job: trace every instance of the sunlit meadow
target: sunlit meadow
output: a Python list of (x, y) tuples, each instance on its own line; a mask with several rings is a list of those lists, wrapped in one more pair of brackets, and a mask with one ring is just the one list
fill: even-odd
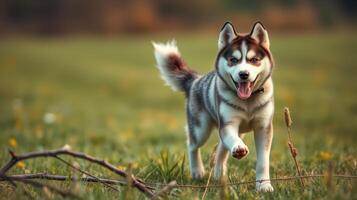
[[(108, 161), (125, 170), (129, 163), (133, 165), (135, 175), (147, 181), (165, 183), (176, 179), (178, 183), (195, 184), (205, 184), (206, 180), (199, 182), (190, 180), (186, 151), (184, 99), (182, 94), (173, 92), (163, 84), (154, 63), (151, 40), (165, 41), (173, 37), (169, 35), (151, 37), (131, 37), (118, 39), (88, 38), (64, 38), (60, 39), (30, 38), (1, 40), (0, 49), (0, 164), (3, 165), (9, 158), (8, 149), (21, 153), (59, 148), (67, 144), (74, 150), (83, 152)], [(272, 35), (271, 40), (273, 53), (276, 63), (274, 70), (275, 98), (274, 139), (271, 156), (271, 177), (280, 177), (297, 175), (287, 147), (287, 135), (283, 119), (283, 107), (289, 106), (293, 119), (292, 136), (298, 151), (298, 160), (304, 174), (309, 173), (320, 174), (326, 172), (329, 165), (333, 166), (334, 173), (356, 175), (357, 159), (356, 141), (357, 119), (357, 84), (356, 80), (357, 68), (357, 40), (354, 33), (337, 32), (332, 34)], [(260, 194), (255, 192), (254, 185), (246, 185), (230, 187), (227, 194), (232, 198), (258, 199), (262, 198), (293, 199), (357, 199), (356, 181), (335, 179), (332, 186), (328, 186), (325, 179), (315, 179), (306, 182), (306, 187), (302, 188), (298, 181), (286, 182), (274, 182), (275, 192), (271, 194)], [(217, 51), (215, 35), (178, 35), (176, 39), (183, 55), (191, 67), (202, 73), (212, 70)], [(240, 161), (229, 158), (229, 178), (233, 181), (255, 180), (255, 154), (252, 134), (248, 134), (245, 140), (251, 151), (248, 157)], [(9, 174), (45, 172), (56, 174), (71, 174), (72, 170), (54, 159), (37, 159), (18, 163)], [(85, 199), (115, 199), (128, 195), (127, 189), (119, 186), (120, 194), (97, 184), (81, 183), (78, 193)], [(15, 188), (0, 182), (0, 199), (20, 199), (23, 194), (21, 187)], [(188, 199), (201, 198), (203, 190), (177, 188), (172, 191), (175, 195), (169, 198)], [(102, 177), (119, 178), (109, 172), (87, 162), (78, 160), (80, 167)], [(209, 155), (218, 138), (216, 130), (207, 145), (203, 149), (203, 157), (209, 169)], [(208, 191), (207, 199), (218, 199), (221, 194), (218, 189)], [(43, 197), (43, 191), (26, 186), (34, 197)], [(144, 195), (136, 190), (130, 190), (134, 198), (145, 199)], [(56, 185), (65, 188), (71, 188), (71, 182), (64, 182)]]

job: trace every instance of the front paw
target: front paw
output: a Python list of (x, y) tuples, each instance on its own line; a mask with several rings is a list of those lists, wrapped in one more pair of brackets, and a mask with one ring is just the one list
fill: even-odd
[(239, 160), (240, 159), (246, 156), (249, 152), (249, 151), (248, 147), (244, 144), (240, 145), (235, 146), (237, 147), (233, 147), (231, 153), (233, 157)]
[(260, 183), (261, 182), (257, 182), (256, 187), (256, 191), (259, 192), (273, 192), (274, 190), (270, 182), (271, 181), (267, 181)]

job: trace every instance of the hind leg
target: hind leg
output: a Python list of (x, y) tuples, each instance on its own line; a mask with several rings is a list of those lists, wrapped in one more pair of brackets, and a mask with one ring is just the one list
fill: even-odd
[(210, 135), (213, 126), (213, 122), (209, 115), (206, 111), (197, 112), (194, 116), (188, 113), (188, 131), (187, 129), (188, 137), (188, 154), (190, 165), (191, 174), (194, 179), (200, 179), (204, 177), (205, 171), (200, 152), (200, 147), (206, 142)]

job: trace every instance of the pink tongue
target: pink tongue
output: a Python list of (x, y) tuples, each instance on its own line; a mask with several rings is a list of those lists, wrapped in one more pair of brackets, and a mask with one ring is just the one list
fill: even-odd
[(240, 82), (239, 85), (237, 92), (237, 95), (242, 99), (246, 99), (250, 97), (252, 92), (250, 84), (250, 82)]

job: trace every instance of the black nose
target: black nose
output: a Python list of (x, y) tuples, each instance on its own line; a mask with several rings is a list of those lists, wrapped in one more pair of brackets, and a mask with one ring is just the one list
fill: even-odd
[(249, 76), (249, 72), (245, 71), (241, 71), (240, 73), (239, 71), (239, 75), (240, 79), (245, 80), (247, 80)]

